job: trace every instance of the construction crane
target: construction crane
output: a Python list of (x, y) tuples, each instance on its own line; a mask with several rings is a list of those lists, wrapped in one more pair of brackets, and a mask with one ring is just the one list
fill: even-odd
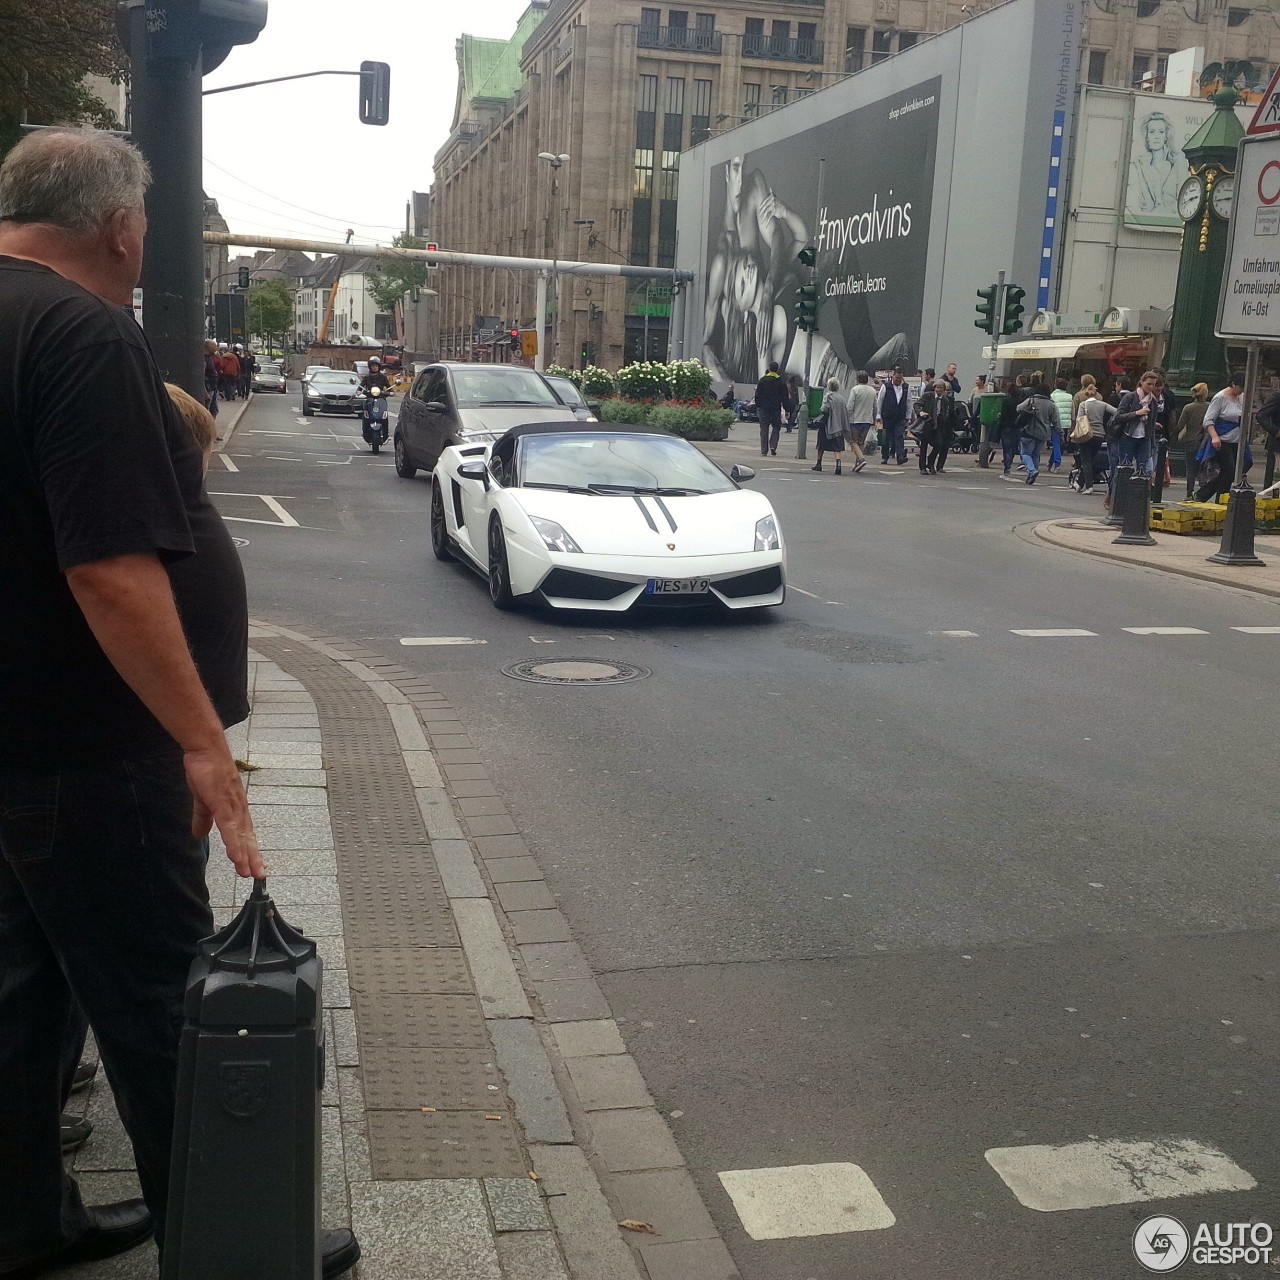
[(340, 277), (335, 279), (331, 287), (324, 317), (316, 340), (318, 344), (325, 344), (332, 319), (339, 287)]

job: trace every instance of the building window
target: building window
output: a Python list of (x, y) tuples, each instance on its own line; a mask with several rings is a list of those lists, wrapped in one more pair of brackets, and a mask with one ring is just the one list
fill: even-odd
[(757, 83), (743, 83), (744, 99), (743, 114), (749, 118), (758, 116), (760, 112), (761, 92), (761, 85)]
[(710, 135), (712, 92), (713, 84), (711, 80), (696, 79), (693, 83), (693, 95), (691, 115), (691, 145), (695, 145), (707, 139)]
[(817, 40), (817, 24), (809, 22), (799, 22), (797, 28), (797, 39), (802, 42), (807, 41), (811, 42)]
[(668, 26), (674, 28), (687, 28), (688, 24), (688, 11), (676, 10), (670, 10), (668, 13)]
[(748, 17), (745, 21), (745, 33), (748, 37), (753, 36), (763, 36), (764, 32), (764, 19)]
[(771, 28), (771, 43), (775, 51), (784, 51), (790, 37), (791, 23), (786, 20), (773, 20)]
[(1090, 50), (1088, 60), (1087, 83), (1101, 85), (1106, 83), (1106, 75), (1107, 55), (1105, 51), (1099, 50)]
[(1167, 72), (1168, 56), (1165, 54), (1158, 54), (1156, 58), (1155, 74), (1157, 79), (1162, 82), (1161, 87), (1163, 89), (1163, 83), (1167, 77)]
[(1137, 7), (1137, 18), (1144, 18), (1156, 15), (1160, 7), (1160, 0), (1138, 0)]
[(696, 29), (700, 31), (715, 31), (715, 13), (697, 13), (695, 21)]
[(657, 8), (642, 8), (640, 12), (640, 25), (643, 27), (657, 27), (661, 25), (661, 10)]
[(667, 115), (683, 116), (685, 81), (683, 77), (668, 77), (665, 110)]
[(640, 75), (639, 80), (639, 86), (637, 100), (637, 113), (652, 113), (657, 111), (657, 100), (658, 77), (653, 75)]
[(1227, 26), (1231, 28), (1239, 27), (1244, 25), (1248, 22), (1251, 10), (1246, 9), (1236, 8), (1228, 9)]
[(772, 88), (772, 102), (775, 107), (785, 105), (788, 100), (788, 86), (784, 85), (774, 85)]
[(899, 33), (898, 42), (898, 51), (900, 52), (912, 47), (917, 43), (919, 36), (919, 32), (909, 31), (903, 31)]
[(892, 30), (877, 30), (873, 32), (872, 43), (871, 64), (874, 65), (890, 56), (892, 49)]
[(634, 198), (650, 198), (652, 193), (654, 154), (653, 149), (643, 148), (636, 148), (635, 155), (633, 193)]
[(650, 244), (652, 225), (652, 200), (648, 198), (633, 198), (632, 211), (632, 230), (631, 261), (633, 265), (649, 265), (651, 256), (650, 251)]
[(1150, 75), (1151, 67), (1151, 56), (1144, 54), (1135, 54), (1133, 58), (1131, 83), (1135, 86), (1140, 86), (1145, 79)]
[(862, 27), (851, 27), (846, 28), (846, 43), (844, 59), (844, 69), (847, 74), (862, 70), (865, 63), (867, 29)]
[(680, 152), (672, 150), (662, 152), (662, 167), (660, 177), (660, 198), (664, 201), (676, 201), (678, 193), (678, 169)]

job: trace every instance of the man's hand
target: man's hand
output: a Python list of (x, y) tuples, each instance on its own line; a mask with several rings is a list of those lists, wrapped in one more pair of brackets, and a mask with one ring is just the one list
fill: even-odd
[(233, 757), (225, 745), (215, 748), (184, 752), (184, 768), (194, 802), (192, 833), (196, 836), (205, 836), (215, 824), (226, 847), (227, 855), (241, 877), (265, 878), (266, 871), (251, 820), (247, 795)]

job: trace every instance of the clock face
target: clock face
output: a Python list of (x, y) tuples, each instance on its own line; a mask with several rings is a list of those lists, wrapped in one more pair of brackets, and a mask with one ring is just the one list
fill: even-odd
[(1234, 176), (1224, 176), (1219, 178), (1213, 190), (1211, 202), (1213, 212), (1219, 217), (1225, 220), (1229, 219), (1232, 211), (1234, 196)]
[(1204, 190), (1201, 179), (1197, 175), (1192, 175), (1183, 182), (1177, 194), (1177, 209), (1180, 217), (1185, 221), (1191, 221), (1199, 214), (1203, 200)]

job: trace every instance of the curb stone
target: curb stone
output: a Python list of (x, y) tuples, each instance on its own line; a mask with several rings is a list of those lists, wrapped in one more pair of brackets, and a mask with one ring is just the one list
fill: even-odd
[[(340, 636), (313, 637), (282, 625), (254, 621), (250, 639), (289, 639), (330, 659), (377, 695), (396, 734), (430, 839), (508, 1091), (574, 1280), (684, 1280), (736, 1280), (738, 1273), (692, 1182), (665, 1120), (654, 1106), (634, 1061), (627, 1052), (607, 1002), (569, 931), (535, 859), (530, 855), (448, 702), (423, 678)], [(499, 1253), (512, 1276), (541, 1275), (540, 1245), (505, 1243)], [(650, 1222), (654, 1234), (624, 1234), (616, 1224), (625, 1218)], [(441, 763), (443, 786), (430, 771), (443, 750), (468, 757), (468, 763)]]

